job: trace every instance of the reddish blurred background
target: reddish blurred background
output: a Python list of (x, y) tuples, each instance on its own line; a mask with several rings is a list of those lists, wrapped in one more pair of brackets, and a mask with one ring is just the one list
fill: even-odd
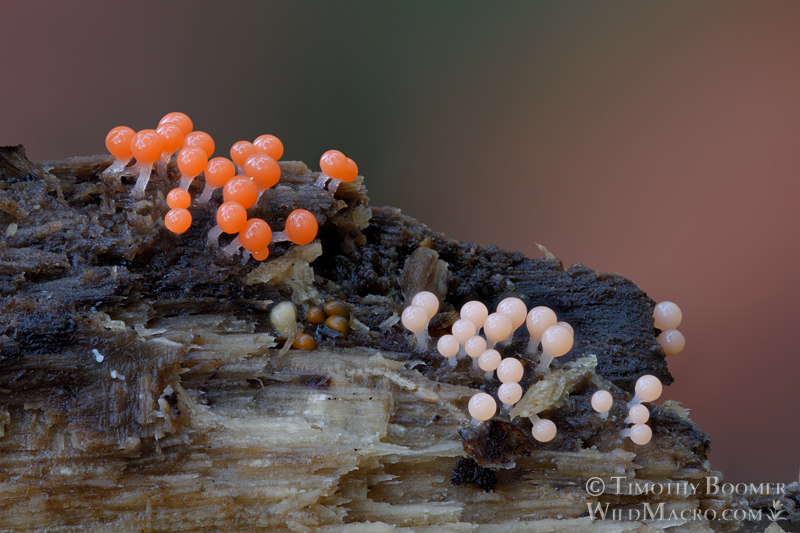
[(150, 127), (168, 110), (191, 113), (197, 127), (213, 134), (222, 154), (233, 141), (271, 131), (285, 140), (287, 158), (314, 162), (329, 147), (341, 147), (358, 162), (376, 205), (392, 204), (451, 236), (540, 255), (534, 243), (542, 243), (568, 264), (579, 261), (599, 270), (620, 272), (640, 285), (656, 300), (671, 299), (683, 306), (687, 351), (669, 360), (676, 382), (664, 395), (681, 401), (712, 438), (711, 463), (733, 481), (790, 481), (798, 478), (800, 435), (797, 386), (800, 362), (794, 339), (800, 292), (797, 198), (800, 193), (800, 53), (800, 4), (791, 2), (461, 3), (294, 2), (290, 3), (137, 2), (119, 4), (35, 1), (3, 4), (0, 33), (3, 56), (0, 90), (0, 144), (25, 144), (32, 159), (102, 152), (105, 132), (121, 122), (136, 128)]

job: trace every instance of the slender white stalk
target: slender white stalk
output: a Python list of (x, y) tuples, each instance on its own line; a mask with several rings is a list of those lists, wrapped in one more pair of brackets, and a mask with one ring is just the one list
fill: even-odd
[(237, 235), (226, 247), (222, 249), (223, 254), (230, 257), (236, 254), (241, 248), (241, 244)]
[(136, 183), (131, 191), (131, 195), (136, 199), (140, 199), (144, 197), (145, 189), (149, 181), (152, 170), (152, 164), (145, 165), (137, 162), (139, 172)]

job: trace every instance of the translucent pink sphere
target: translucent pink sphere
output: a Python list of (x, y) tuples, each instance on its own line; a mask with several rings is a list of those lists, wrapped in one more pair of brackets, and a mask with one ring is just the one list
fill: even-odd
[(423, 308), (415, 306), (408, 306), (403, 312), (401, 316), (401, 322), (405, 328), (414, 333), (418, 333), (427, 328), (429, 317), (427, 312)]
[(487, 341), (491, 344), (493, 344), (507, 339), (513, 330), (513, 325), (510, 319), (505, 315), (497, 313), (492, 313), (487, 317), (483, 326)]
[(545, 330), (557, 323), (557, 318), (555, 312), (551, 309), (545, 306), (539, 306), (530, 310), (526, 319), (526, 325), (531, 337), (538, 339), (541, 338)]
[(488, 316), (488, 309), (484, 304), (478, 301), (469, 301), (463, 305), (460, 311), (460, 318), (471, 321), (479, 330), (483, 326)]
[(638, 445), (644, 445), (650, 442), (652, 438), (652, 430), (648, 425), (644, 424), (634, 424), (630, 429), (630, 435), (631, 441)]
[(495, 415), (497, 408), (496, 403), (493, 397), (486, 393), (481, 392), (474, 395), (469, 401), (468, 408), (470, 415), (477, 420), (484, 421), (491, 419)]
[(595, 411), (599, 413), (603, 413), (608, 412), (611, 408), (613, 404), (613, 398), (609, 391), (605, 390), (597, 390), (593, 395), (591, 399), (591, 403), (592, 407)]
[(454, 336), (450, 335), (444, 335), (437, 340), (437, 349), (440, 354), (446, 358), (450, 358), (455, 357), (458, 353), (460, 348), (460, 344)]
[(412, 300), (411, 305), (423, 308), (426, 312), (430, 320), (438, 311), (440, 303), (436, 295), (428, 291), (421, 291), (414, 296)]
[(501, 353), (493, 349), (488, 349), (481, 354), (478, 359), (479, 368), (485, 372), (491, 372), (497, 369), (502, 359)]
[(670, 356), (679, 354), (684, 350), (686, 343), (684, 335), (679, 331), (675, 329), (668, 329), (661, 332), (656, 339), (666, 354)]
[(551, 357), (559, 357), (564, 355), (569, 352), (573, 345), (573, 335), (571, 331), (563, 326), (555, 325), (546, 329), (541, 339), (543, 353)]
[(477, 331), (476, 327), (472, 322), (465, 319), (459, 319), (452, 324), (451, 331), (452, 335), (462, 344), (466, 343), (471, 338), (475, 336)]
[(499, 387), (497, 392), (500, 402), (506, 405), (514, 405), (522, 398), (522, 388), (517, 382), (509, 382), (508, 383), (504, 383)]
[(496, 311), (501, 314), (508, 316), (511, 320), (514, 331), (526, 321), (527, 307), (521, 299), (514, 297), (510, 297), (502, 300), (498, 305)]
[(572, 326), (568, 323), (564, 321), (560, 321), (556, 324), (567, 329), (568, 329), (573, 336), (574, 338), (574, 330)]
[(637, 404), (630, 408), (628, 418), (635, 424), (642, 424), (646, 423), (649, 419), (650, 415), (649, 411), (646, 406), (641, 404)]
[(545, 419), (541, 419), (532, 425), (532, 435), (538, 442), (549, 442), (557, 435), (557, 429), (554, 423), (550, 420)]
[(483, 337), (479, 336), (473, 336), (467, 340), (464, 344), (465, 351), (469, 357), (473, 358), (478, 358), (486, 351), (487, 345), (486, 341)]
[(652, 402), (656, 400), (661, 396), (663, 389), (661, 381), (656, 377), (652, 375), (646, 375), (639, 377), (635, 385), (635, 395), (644, 402)]
[(501, 360), (497, 368), (497, 377), (502, 383), (513, 382), (519, 382), (522, 378), (524, 373), (524, 369), (520, 361), (514, 358), (506, 358)]
[(665, 301), (657, 304), (653, 310), (654, 326), (658, 329), (662, 330), (673, 329), (677, 329), (682, 321), (682, 312), (678, 305), (670, 301)]

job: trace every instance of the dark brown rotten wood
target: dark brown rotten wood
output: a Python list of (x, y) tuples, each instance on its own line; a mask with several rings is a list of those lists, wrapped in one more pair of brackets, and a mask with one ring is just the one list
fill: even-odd
[[(309, 209), (321, 224), (318, 242), (302, 247), (279, 243), (264, 264), (225, 257), (205, 243), (219, 200), (192, 209), (192, 229), (177, 237), (164, 229), (165, 194), (177, 181), (153, 179), (142, 202), (130, 198), (131, 179), (106, 179), (99, 174), (112, 161), (105, 155), (33, 164), (20, 146), (0, 148), (0, 475), (0, 528), (152, 530), (271, 529), (389, 530), (394, 525), (434, 531), (476, 525), (572, 531), (607, 527), (586, 517), (588, 503), (632, 504), (637, 498), (617, 495), (588, 496), (581, 485), (590, 476), (626, 475), (632, 480), (696, 482), (709, 473), (707, 436), (672, 402), (652, 409), (653, 444), (637, 447), (619, 437), (624, 404), (637, 377), (650, 372), (668, 385), (672, 380), (653, 328), (651, 299), (629, 280), (578, 265), (566, 270), (555, 257), (533, 259), (500, 249), (452, 240), (390, 207), (370, 208), (362, 178), (331, 193), (312, 186), (317, 176), (300, 162), (284, 162), (281, 184), (266, 192), (253, 212), (279, 230), (292, 208)], [(536, 388), (520, 402), (557, 422), (560, 436), (546, 446), (531, 440), (529, 418), (503, 415), (479, 427), (470, 427), (465, 402), (484, 383), (462, 368), (451, 370), (428, 350), (418, 351), (396, 319), (406, 302), (421, 287), (437, 292), (444, 303), (431, 325), (432, 334), (447, 329), (463, 302), (479, 298), (491, 308), (506, 295), (520, 296), (529, 306), (548, 305), (576, 329), (576, 346), (555, 364), (550, 380), (566, 379), (563, 398), (533, 398)], [(292, 299), (303, 318), (310, 306), (340, 299), (350, 313), (350, 335), (301, 320), (297, 330), (316, 336), (316, 351), (279, 349), (267, 315), (273, 303)], [(725, 508), (733, 502), (703, 494), (655, 497), (669, 508)], [(601, 422), (589, 407), (589, 396), (599, 385), (611, 389), (616, 401), (610, 422)], [(685, 524), (691, 531), (733, 527), (700, 520)], [(521, 331), (504, 353), (521, 353), (528, 340)], [(523, 383), (526, 391), (538, 382), (528, 367)]]

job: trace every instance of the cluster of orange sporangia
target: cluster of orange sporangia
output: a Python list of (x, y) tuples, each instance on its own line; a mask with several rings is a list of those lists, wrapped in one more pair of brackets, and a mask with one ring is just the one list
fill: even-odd
[[(313, 214), (304, 209), (296, 209), (289, 214), (283, 231), (274, 232), (265, 220), (248, 217), (247, 210), (254, 206), (264, 192), (278, 183), (281, 177), (280, 159), (284, 151), (283, 143), (274, 135), (264, 134), (251, 141), (238, 141), (231, 146), (230, 157), (213, 157), (216, 146), (212, 137), (204, 131), (194, 131), (193, 121), (185, 113), (173, 112), (162, 117), (156, 129), (144, 129), (137, 132), (126, 126), (118, 126), (110, 130), (106, 137), (106, 148), (116, 159), (105, 171), (106, 176), (121, 177), (134, 159), (136, 164), (130, 170), (139, 176), (131, 192), (133, 198), (142, 199), (152, 174), (168, 180), (168, 164), (173, 159), (180, 173), (180, 184), (167, 194), (168, 211), (164, 218), (165, 228), (178, 235), (188, 230), (192, 224), (190, 187), (193, 181), (202, 175), (205, 182), (203, 190), (195, 202), (200, 205), (210, 202), (216, 189), (222, 189), (222, 202), (216, 212), (216, 225), (208, 232), (208, 244), (213, 247), (219, 246), (219, 238), (223, 233), (235, 236), (221, 251), (229, 257), (244, 249), (245, 261), (248, 255), (260, 261), (269, 257), (269, 244), (288, 241), (298, 245), (308, 244), (316, 238), (319, 224)], [(333, 193), (340, 182), (354, 181), (358, 175), (358, 166), (338, 150), (328, 150), (320, 158), (321, 174), (314, 185)]]

